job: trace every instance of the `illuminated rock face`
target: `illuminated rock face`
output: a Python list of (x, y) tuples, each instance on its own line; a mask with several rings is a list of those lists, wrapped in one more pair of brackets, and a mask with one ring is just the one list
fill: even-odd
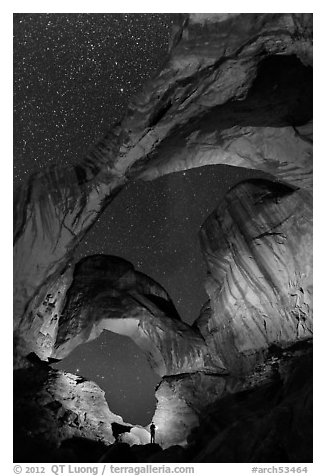
[[(252, 180), (238, 184), (226, 195), (213, 214), (209, 216), (203, 225), (200, 234), (202, 250), (207, 266), (206, 290), (210, 299), (193, 327), (200, 329), (212, 354), (220, 358), (229, 372), (228, 376), (209, 375), (202, 373), (162, 379), (156, 394), (158, 404), (153, 419), (159, 428), (158, 435), (162, 440), (163, 447), (176, 444), (186, 444), (192, 429), (198, 426), (211, 405), (228, 395), (269, 384), (278, 378), (275, 374), (279, 360), (270, 361), (270, 351), (275, 346), (279, 349), (288, 348), (294, 343), (309, 341), (312, 337), (312, 203), (310, 192), (291, 189), (281, 184), (262, 180)], [(291, 352), (287, 358), (292, 359)]]
[(78, 376), (52, 369), (46, 366), (38, 365), (16, 371), (14, 377), (14, 433), (16, 457), (21, 461), (25, 460), (30, 461), (54, 461), (46, 458), (54, 457), (56, 450), (60, 451), (57, 461), (64, 456), (64, 450), (61, 444), (65, 444), (74, 438), (78, 438), (97, 441), (103, 444), (103, 453), (106, 445), (114, 443), (115, 439), (112, 433), (111, 423), (124, 424), (123, 419), (109, 410), (103, 391), (93, 382), (88, 381)]
[[(46, 360), (52, 354), (57, 335), (59, 322), (64, 306), (67, 291), (72, 283), (73, 273), (73, 266), (67, 265), (65, 269), (59, 276), (57, 280), (42, 288), (42, 292), (36, 296), (29, 307), (29, 311), (19, 329), (20, 331), (15, 343), (16, 350), (14, 363), (16, 368), (24, 366), (25, 362), (24, 357), (32, 352), (37, 354), (41, 360)], [(24, 338), (20, 338), (21, 334)]]
[(262, 170), (299, 187), (311, 188), (312, 182), (312, 167), (311, 124), (307, 126), (312, 117), (312, 46), (312, 15), (275, 15), (247, 14), (221, 18), (213, 17), (206, 21), (192, 14), (179, 35), (168, 62), (161, 71), (133, 101), (122, 125), (128, 132), (124, 137), (122, 151), (126, 153), (126, 161), (133, 171), (143, 178), (149, 180), (168, 173), (209, 164), (224, 164)]
[(210, 299), (208, 308), (196, 322), (213, 354), (218, 354), (231, 373), (245, 373), (249, 371), (263, 359), (265, 350), (272, 344), (283, 346), (312, 337), (312, 198), (309, 192), (299, 190), (293, 191), (281, 184), (258, 180), (252, 180), (238, 185), (228, 193), (212, 215), (208, 217), (201, 229), (200, 238), (208, 272), (205, 286)]
[(185, 446), (187, 443), (187, 439), (192, 430), (199, 425), (201, 411), (210, 403), (220, 397), (224, 392), (226, 385), (226, 381), (224, 377), (214, 375), (210, 375), (199, 372), (197, 373), (187, 374), (180, 376), (170, 376), (163, 378), (158, 387), (155, 394), (158, 402), (153, 419), (157, 427), (156, 434), (156, 441), (164, 448), (174, 445), (180, 445)]
[[(192, 441), (193, 447), (187, 461), (252, 461), (253, 453), (256, 461), (300, 461), (300, 453), (309, 460), (311, 453), (309, 382), (305, 374), (305, 386), (300, 391), (300, 377), (292, 388), (293, 367), (283, 365), (274, 372), (280, 359), (268, 361), (272, 347), (283, 348), (300, 341), (305, 344), (312, 334), (311, 228), (312, 144), (312, 14), (194, 14), (181, 15), (172, 35), (169, 57), (163, 68), (131, 102), (123, 120), (96, 145), (85, 160), (76, 166), (61, 169), (57, 167), (31, 178), (27, 186), (17, 192), (15, 207), (14, 293), (15, 297), (14, 320), (17, 366), (24, 367), (22, 356), (33, 350), (43, 359), (67, 355), (76, 345), (96, 337), (105, 328), (128, 335), (136, 341), (160, 374), (169, 373), (157, 389), (158, 404), (154, 419), (158, 427), (157, 436), (164, 446)], [(233, 189), (204, 224), (200, 235), (208, 272), (206, 286), (210, 300), (191, 329), (160, 305), (171, 303), (162, 288), (127, 267), (120, 280), (110, 281), (105, 293), (93, 293), (88, 282), (79, 296), (73, 281), (72, 269), (66, 267), (73, 250), (103, 210), (130, 178), (152, 180), (162, 175), (208, 164), (224, 164), (261, 170), (271, 175), (272, 183), (245, 183)], [(282, 381), (281, 388), (270, 387), (279, 400), (265, 404), (264, 384), (275, 384), (274, 377)], [(250, 386), (254, 393), (248, 395), (249, 420), (243, 419), (241, 394)], [(246, 446), (251, 430), (259, 436), (254, 453), (233, 443), (237, 441)], [(225, 406), (219, 401), (235, 393), (241, 402)], [(102, 439), (96, 425), (88, 433), (91, 439)], [(278, 455), (269, 453), (270, 441), (282, 450)], [(63, 385), (61, 376), (55, 385), (68, 391), (71, 382)], [(215, 412), (226, 415), (226, 421), (214, 421)], [(237, 414), (248, 425), (233, 425)], [(301, 189), (289, 192), (280, 181)], [(288, 416), (286, 429), (282, 423), (282, 408)], [(267, 434), (272, 422), (276, 422), (271, 440)], [(230, 376), (216, 375), (225, 365)], [(295, 355), (290, 352), (282, 357), (291, 363)], [(54, 423), (46, 420), (44, 427), (52, 431)], [(89, 297), (96, 298), (96, 312)], [(72, 384), (73, 393), (82, 387)], [(210, 422), (209, 440), (205, 435)], [(299, 432), (303, 420), (304, 436)], [(198, 425), (198, 434), (191, 431)]]
[(44, 294), (50, 286), (51, 281), (54, 284), (64, 270), (69, 259), (71, 252), (96, 218), (104, 205), (108, 203), (108, 195), (121, 184), (121, 180), (109, 175), (99, 177), (99, 168), (89, 166), (85, 162), (83, 166), (71, 168), (53, 168), (46, 172), (32, 177), (27, 185), (16, 192), (14, 203), (14, 327), (17, 337), (23, 340), (25, 325), (29, 326), (30, 312), (37, 304), (41, 304)]
[[(132, 264), (121, 258), (103, 255), (95, 255), (81, 260), (75, 267), (73, 274), (70, 267), (50, 289), (40, 307), (35, 309), (31, 315), (30, 328), (25, 328), (25, 355), (34, 352), (45, 361), (49, 358), (61, 359), (67, 356), (76, 346), (94, 339), (105, 329), (130, 337), (142, 349), (154, 371), (161, 376), (200, 371), (220, 372), (224, 373), (225, 369), (220, 360), (212, 357), (199, 331), (182, 322), (167, 292), (157, 283), (147, 276), (135, 270)], [(43, 316), (43, 325), (39, 332), (35, 334), (34, 330)]]
[(192, 462), (235, 462), (280, 461), (303, 462), (312, 461), (312, 342), (306, 341), (283, 350), (277, 347), (271, 348), (265, 357), (265, 361), (243, 379), (234, 375), (224, 376), (210, 375), (202, 373), (164, 378), (157, 389), (156, 395), (158, 402), (153, 420), (157, 426), (157, 441), (164, 448), (179, 444), (185, 447), (184, 461)]
[(151, 180), (161, 175), (207, 164), (225, 164), (263, 170), (300, 187), (309, 188), (312, 182), (312, 146), (311, 142), (312, 94), (312, 14), (250, 14), (202, 16), (195, 14), (179, 16), (172, 35), (169, 56), (163, 68), (130, 103), (123, 121), (109, 132), (77, 166), (63, 168), (55, 167), (30, 179), (29, 183), (18, 191), (15, 196), (14, 303), (14, 326), (17, 340), (23, 341), (25, 320), (51, 280), (55, 282), (64, 269), (71, 253), (104, 208), (131, 176)]

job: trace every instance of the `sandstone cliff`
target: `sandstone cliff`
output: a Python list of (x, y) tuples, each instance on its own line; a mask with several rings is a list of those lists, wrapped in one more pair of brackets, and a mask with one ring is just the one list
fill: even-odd
[(264, 351), (272, 344), (286, 346), (297, 341), (312, 338), (312, 198), (309, 192), (298, 190), (294, 191), (280, 184), (261, 180), (252, 180), (238, 185), (226, 195), (215, 211), (203, 224), (200, 235), (203, 253), (208, 271), (206, 283), (206, 290), (209, 296), (209, 312), (207, 308), (195, 324), (201, 331), (213, 354), (219, 355), (227, 368), (234, 373), (242, 373), (251, 370), (263, 357)]
[[(168, 60), (161, 70), (130, 103), (124, 119), (100, 141), (79, 165), (62, 169), (55, 167), (34, 177), (16, 193), (15, 208), (14, 292), (15, 298), (14, 322), (17, 377), (21, 382), (16, 389), (18, 416), (17, 431), (24, 443), (29, 436), (48, 439), (47, 448), (75, 433), (97, 441), (110, 442), (110, 432), (100, 429), (97, 417), (87, 416), (86, 433), (79, 428), (82, 418), (76, 408), (91, 405), (86, 401), (81, 404), (78, 378), (61, 374), (40, 374), (41, 383), (27, 388), (29, 371), (24, 356), (33, 350), (42, 359), (66, 356), (76, 345), (96, 337), (104, 328), (129, 335), (139, 344), (163, 379), (157, 390), (158, 406), (154, 417), (163, 446), (189, 445), (177, 455), (188, 461), (299, 461), (311, 459), (311, 371), (308, 344), (312, 334), (312, 204), (312, 14), (192, 14), (179, 16), (172, 35)], [(179, 319), (168, 296), (158, 284), (134, 271), (132, 265), (119, 261), (106, 267), (101, 259), (88, 258), (73, 270), (68, 264), (73, 250), (103, 210), (130, 179), (154, 180), (158, 176), (207, 164), (224, 164), (262, 170), (273, 176), (269, 182), (256, 181), (240, 184), (231, 191), (203, 225), (200, 236), (208, 273), (206, 287), (209, 300), (192, 329)], [(78, 429), (73, 429), (69, 418), (58, 424), (56, 417), (67, 394), (73, 395), (67, 408), (78, 423)], [(29, 402), (40, 417), (35, 424), (28, 416)], [(255, 448), (247, 444), (248, 435), (257, 434)], [(102, 416), (110, 421), (115, 418), (106, 408)], [(305, 347), (301, 354), (292, 348), (298, 343)]]
[(97, 448), (99, 458), (104, 451), (107, 445), (114, 443), (115, 439), (112, 432), (111, 424), (115, 422), (120, 424), (124, 423), (121, 417), (112, 413), (109, 409), (102, 390), (94, 383), (86, 380), (81, 377), (52, 369), (43, 364), (37, 363), (16, 371), (14, 377), (14, 458), (20, 461), (35, 462), (41, 462), (62, 461), (66, 452), (68, 460), (72, 456), (63, 448), (78, 438), (82, 441), (91, 441), (100, 443)]
[(152, 279), (134, 269), (131, 263), (113, 256), (95, 255), (81, 260), (75, 267), (72, 284), (68, 291), (64, 307), (60, 318), (55, 342), (49, 357), (62, 359), (78, 345), (96, 338), (105, 329), (130, 337), (142, 349), (154, 371), (161, 376), (199, 371), (224, 372), (224, 367), (218, 358), (213, 358), (209, 352), (204, 340), (199, 331), (190, 327), (181, 320), (172, 302), (164, 289)]
[(168, 173), (210, 163), (234, 165), (263, 170), (291, 183), (307, 188), (311, 187), (312, 175), (312, 161), (311, 126), (306, 126), (312, 115), (312, 15), (306, 14), (241, 14), (204, 16), (195, 14), (179, 17), (172, 36), (169, 58), (162, 69), (131, 102), (122, 122), (104, 137), (78, 166), (61, 169), (55, 167), (31, 178), (28, 184), (17, 192), (15, 201), (14, 300), (14, 322), (17, 338), (23, 340), (24, 319), (29, 312), (31, 303), (41, 295), (51, 279), (55, 281), (66, 265), (69, 255), (104, 208), (130, 177), (149, 179)]
[(275, 362), (269, 360), (273, 348), (286, 349), (296, 343), (309, 341), (312, 337), (312, 206), (310, 192), (294, 190), (279, 183), (256, 179), (240, 183), (227, 193), (213, 214), (209, 216), (203, 225), (200, 234), (202, 249), (207, 266), (206, 290), (210, 298), (193, 327), (200, 330), (212, 355), (220, 357), (228, 372), (229, 376), (200, 374), (166, 377), (160, 384), (156, 393), (158, 403), (154, 417), (159, 427), (158, 435), (164, 447), (175, 444), (185, 445), (192, 428), (199, 426), (200, 416), (205, 414), (209, 406), (226, 395), (269, 384), (275, 377)]
[[(266, 356), (264, 363), (243, 378), (232, 376), (217, 376), (200, 373), (180, 377), (176, 376), (164, 378), (156, 392), (158, 403), (154, 418), (158, 426), (157, 441), (165, 448), (183, 446), (181, 461), (208, 462), (307, 462), (312, 460), (312, 353), (311, 342), (306, 341), (283, 350), (277, 347), (271, 348)], [(164, 452), (157, 456), (156, 461), (174, 461), (178, 451), (173, 451), (169, 459), (164, 459)]]

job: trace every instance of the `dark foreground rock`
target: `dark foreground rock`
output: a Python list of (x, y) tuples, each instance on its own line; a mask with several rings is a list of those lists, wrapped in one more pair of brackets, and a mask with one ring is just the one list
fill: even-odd
[(70, 459), (70, 455), (76, 458), (75, 449), (79, 451), (88, 444), (93, 452), (93, 448), (101, 450), (115, 441), (111, 426), (113, 422), (124, 424), (123, 419), (110, 411), (104, 395), (104, 391), (93, 382), (88, 381), (81, 377), (53, 369), (46, 364), (32, 363), (29, 367), (14, 371), (14, 461), (43, 462), (60, 461), (61, 456)]
[[(178, 16), (171, 40), (169, 57), (162, 69), (130, 103), (124, 119), (97, 143), (85, 160), (69, 168), (54, 167), (35, 176), (17, 192), (15, 202), (14, 252), (15, 422), (15, 461), (97, 461), (98, 457), (117, 462), (163, 461), (230, 462), (312, 462), (312, 387), (311, 383), (312, 283), (312, 14), (192, 14)], [(206, 287), (209, 299), (194, 327), (186, 326), (175, 313), (173, 304), (158, 284), (134, 271), (132, 265), (106, 258), (89, 257), (74, 268), (69, 265), (75, 247), (118, 192), (131, 179), (152, 180), (162, 175), (208, 164), (221, 164), (257, 169), (269, 174), (271, 180), (242, 183), (230, 191), (203, 225), (200, 236), (208, 273)], [(136, 341), (163, 378), (157, 389), (158, 404), (154, 417), (159, 447), (148, 445), (141, 427), (120, 434), (121, 442), (115, 442), (111, 422), (128, 427), (119, 416), (112, 414), (105, 403), (103, 392), (91, 382), (50, 369), (43, 361), (66, 356), (75, 346), (96, 337), (105, 328), (128, 335)], [(33, 351), (37, 358), (25, 360)]]
[[(182, 446), (169, 444), (169, 440), (161, 441), (165, 449), (161, 445), (122, 443), (116, 441), (119, 432), (114, 435), (115, 426), (121, 431), (120, 436), (129, 435), (131, 426), (124, 423), (121, 417), (110, 412), (101, 390), (95, 384), (62, 372), (50, 370), (46, 365), (19, 370), (15, 372), (14, 457), (15, 462), (222, 462), (312, 462), (312, 345), (308, 340), (285, 349), (270, 347), (268, 360), (244, 379), (228, 376), (215, 378), (202, 373), (199, 380), (193, 375), (183, 379), (178, 375), (170, 378), (179, 380), (179, 385), (170, 381), (174, 390), (166, 404), (165, 413), (170, 412), (171, 416), (169, 431), (171, 442), (179, 436), (173, 423), (184, 419), (183, 407), (176, 403), (182, 399), (197, 414), (197, 419)], [(199, 381), (203, 386), (198, 390)], [(162, 403), (162, 394), (158, 399)], [(158, 431), (157, 440), (161, 437)], [(174, 404), (179, 414), (173, 408)]]
[(201, 413), (199, 426), (188, 439), (193, 439), (188, 452), (193, 452), (191, 458), (192, 462), (278, 462), (297, 463), (312, 462), (313, 455), (312, 386), (312, 351), (309, 344), (305, 344), (301, 349), (284, 351), (281, 358), (274, 358), (274, 374), (269, 382), (263, 382), (254, 388), (226, 396), (209, 407)]

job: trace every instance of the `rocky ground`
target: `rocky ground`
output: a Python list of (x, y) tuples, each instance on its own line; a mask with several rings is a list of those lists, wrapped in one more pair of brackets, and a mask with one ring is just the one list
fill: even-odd
[[(15, 199), (14, 256), (14, 460), (18, 462), (96, 461), (241, 462), (312, 462), (312, 59), (312, 14), (188, 14), (179, 16), (172, 33), (169, 60), (129, 105), (125, 118), (102, 138), (79, 165), (65, 168), (54, 167), (31, 178), (28, 184), (17, 191)], [(165, 290), (149, 277), (135, 271), (133, 265), (117, 257), (90, 256), (73, 266), (70, 262), (72, 252), (93, 223), (129, 180), (152, 180), (162, 175), (207, 164), (223, 164), (263, 170), (271, 179), (246, 181), (231, 189), (202, 226), (200, 240), (207, 269), (206, 289), (209, 298), (193, 327), (182, 322)], [(77, 345), (95, 338), (105, 329), (127, 335), (137, 343), (162, 379), (156, 390), (157, 406), (153, 419), (157, 426), (157, 445), (150, 445), (148, 428), (133, 427), (111, 412), (98, 385), (51, 368), (52, 359), (64, 358)]]

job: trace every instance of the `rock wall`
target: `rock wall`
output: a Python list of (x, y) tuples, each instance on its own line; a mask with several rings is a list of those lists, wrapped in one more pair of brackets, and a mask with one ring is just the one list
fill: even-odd
[[(79, 378), (43, 370), (32, 377), (23, 357), (29, 352), (36, 352), (41, 359), (66, 356), (76, 345), (96, 337), (104, 328), (129, 335), (143, 348), (158, 373), (172, 373), (163, 379), (157, 391), (158, 405), (154, 419), (163, 446), (191, 443), (185, 461), (298, 461), (311, 455), (311, 388), (307, 354), (303, 355), (299, 368), (304, 370), (301, 382), (295, 371), (295, 353), (284, 354), (292, 343), (302, 342), (304, 346), (312, 334), (312, 202), (312, 14), (189, 14), (177, 16), (171, 39), (169, 57), (161, 70), (130, 103), (123, 121), (99, 141), (79, 165), (65, 168), (54, 167), (33, 177), (15, 194), (14, 321), (18, 385), (15, 389), (18, 444), (37, 448), (44, 438), (47, 449), (68, 436), (80, 435), (108, 442), (111, 437), (96, 415), (84, 418), (77, 408), (93, 409), (92, 402), (84, 398)], [(120, 276), (103, 275), (95, 279), (101, 292), (95, 292), (82, 271), (79, 282), (67, 266), (73, 250), (112, 199), (130, 179), (154, 180), (157, 176), (207, 164), (224, 164), (261, 170), (272, 175), (274, 182), (244, 183), (233, 189), (204, 224), (201, 233), (203, 253), (208, 269), (207, 290), (210, 299), (193, 328), (187, 326), (176, 316), (168, 297), (162, 288), (127, 265), (117, 265)], [(102, 408), (104, 397), (89, 383), (85, 383), (85, 392)], [(288, 366), (269, 357), (274, 345)], [(253, 433), (258, 435), (254, 447), (246, 444)], [(276, 397), (267, 399), (264, 387)], [(104, 409), (103, 418), (115, 418)], [(222, 423), (214, 417), (225, 414)], [(241, 393), (247, 391), (244, 405)], [(221, 375), (225, 368), (231, 375)]]
[(157, 427), (156, 434), (156, 442), (160, 444), (164, 449), (174, 445), (186, 446), (188, 442), (187, 439), (193, 429), (199, 426), (200, 417), (200, 413), (208, 404), (217, 399), (223, 394), (226, 386), (226, 382), (225, 377), (198, 372), (190, 374), (184, 374), (180, 376), (170, 376), (164, 377), (158, 386), (155, 395), (158, 402), (153, 419)]
[(312, 59), (312, 14), (248, 14), (203, 16), (195, 14), (177, 16), (168, 59), (162, 69), (130, 103), (124, 119), (98, 142), (83, 161), (76, 166), (62, 168), (54, 167), (45, 172), (32, 177), (26, 185), (17, 191), (15, 198), (14, 229), (15, 244), (14, 255), (14, 324), (17, 340), (22, 341), (25, 333), (20, 332), (35, 300), (44, 292), (43, 286), (48, 287), (51, 280), (55, 282), (65, 266), (73, 250), (104, 209), (130, 177), (153, 179), (160, 175), (209, 163), (234, 165), (266, 171), (301, 187), (310, 188), (312, 180), (312, 161), (311, 128), (299, 129), (312, 118), (312, 71), (310, 66)]
[(33, 351), (40, 359), (45, 360), (52, 354), (57, 335), (60, 318), (63, 310), (67, 292), (72, 283), (74, 267), (69, 263), (56, 280), (51, 280), (48, 286), (43, 286), (40, 294), (35, 296), (29, 307), (29, 311), (20, 326), (19, 331), (15, 336), (15, 348), (16, 350), (14, 362), (14, 367), (18, 368), (25, 365), (24, 357)]
[(288, 349), (284, 354), (280, 349), (277, 356), (272, 357), (271, 363), (273, 371), (268, 380), (262, 378), (259, 384), (248, 389), (225, 395), (208, 406), (202, 411), (198, 427), (188, 437), (189, 445), (184, 459), (192, 462), (251, 463), (275, 463), (283, 462), (290, 463), (308, 463), (313, 461), (313, 446), (312, 351), (310, 343), (306, 342), (299, 348)]
[(227, 368), (233, 373), (244, 373), (250, 371), (263, 358), (264, 352), (271, 344), (286, 346), (297, 341), (312, 338), (312, 198), (309, 192), (299, 190), (293, 191), (281, 184), (260, 180), (253, 180), (237, 185), (227, 194), (216, 210), (205, 222), (200, 233), (201, 244), (208, 271), (206, 290), (210, 298), (209, 306), (210, 312), (206, 309), (195, 324), (201, 331), (212, 353), (219, 355)]
[(255, 370), (240, 378), (235, 375), (216, 376), (200, 372), (189, 375), (165, 377), (158, 386), (156, 393), (158, 403), (153, 419), (157, 427), (157, 442), (165, 449), (176, 445), (184, 447), (183, 461), (208, 462), (229, 462), (268, 461), (272, 453), (274, 460), (296, 462), (312, 461), (312, 343), (310, 339), (284, 349), (272, 345), (266, 354), (264, 362), (256, 366)]
[[(114, 443), (115, 439), (112, 433), (111, 423), (124, 424), (123, 419), (111, 412), (105, 399), (104, 392), (93, 382), (88, 381), (78, 376), (52, 369), (45, 365), (36, 364), (16, 371), (14, 375), (14, 461), (41, 462), (61, 461), (65, 454), (65, 446), (68, 448), (70, 442), (77, 438), (85, 441), (98, 442), (102, 444), (102, 453), (107, 445)], [(67, 458), (71, 457), (68, 451)]]
[[(203, 370), (223, 373), (225, 370), (219, 359), (211, 356), (200, 332), (190, 327), (181, 320), (171, 300), (165, 290), (155, 281), (143, 274), (136, 271), (131, 263), (117, 257), (101, 255), (94, 255), (81, 260), (75, 267), (71, 286), (68, 291), (58, 323), (56, 338), (46, 357), (62, 359), (72, 351), (76, 346), (94, 339), (105, 329), (130, 337), (142, 349), (154, 371), (161, 376)], [(40, 356), (45, 354), (45, 347), (41, 343)]]
[[(123, 141), (132, 172), (138, 172), (141, 178), (151, 180), (161, 175), (207, 164), (224, 164), (262, 170), (301, 187), (310, 188), (312, 183), (312, 148), (308, 131), (299, 130), (312, 119), (312, 15), (246, 14), (204, 19), (191, 15), (180, 34), (179, 41), (171, 52), (170, 59), (160, 73), (130, 105), (130, 111), (121, 124), (130, 132)], [(141, 134), (141, 141), (136, 145)]]
[[(228, 395), (271, 384), (275, 378), (275, 368), (283, 348), (287, 349), (296, 343), (310, 341), (312, 336), (312, 198), (309, 192), (293, 189), (280, 183), (259, 179), (253, 179), (239, 184), (228, 192), (213, 214), (207, 218), (200, 232), (200, 237), (203, 254), (207, 267), (206, 289), (209, 299), (193, 327), (200, 330), (212, 354), (219, 357), (230, 375), (210, 375), (205, 371), (179, 377), (165, 377), (160, 384), (156, 393), (158, 404), (153, 418), (159, 429), (160, 444), (165, 448), (172, 445), (186, 445), (192, 429), (200, 425), (200, 421), (207, 412), (207, 408)], [(276, 357), (270, 358), (274, 348), (278, 349)], [(291, 351), (286, 359), (291, 360)]]
[(18, 332), (25, 327), (25, 319), (29, 314), (36, 301), (41, 302), (40, 297), (51, 284), (57, 281), (58, 277), (64, 269), (71, 256), (72, 251), (94, 221), (113, 195), (115, 190), (119, 189), (124, 180), (108, 172), (104, 174), (99, 171), (100, 164), (95, 167), (86, 163), (81, 166), (62, 168), (55, 167), (46, 172), (31, 177), (28, 183), (16, 191), (14, 199), (14, 328), (23, 340), (23, 332)]

